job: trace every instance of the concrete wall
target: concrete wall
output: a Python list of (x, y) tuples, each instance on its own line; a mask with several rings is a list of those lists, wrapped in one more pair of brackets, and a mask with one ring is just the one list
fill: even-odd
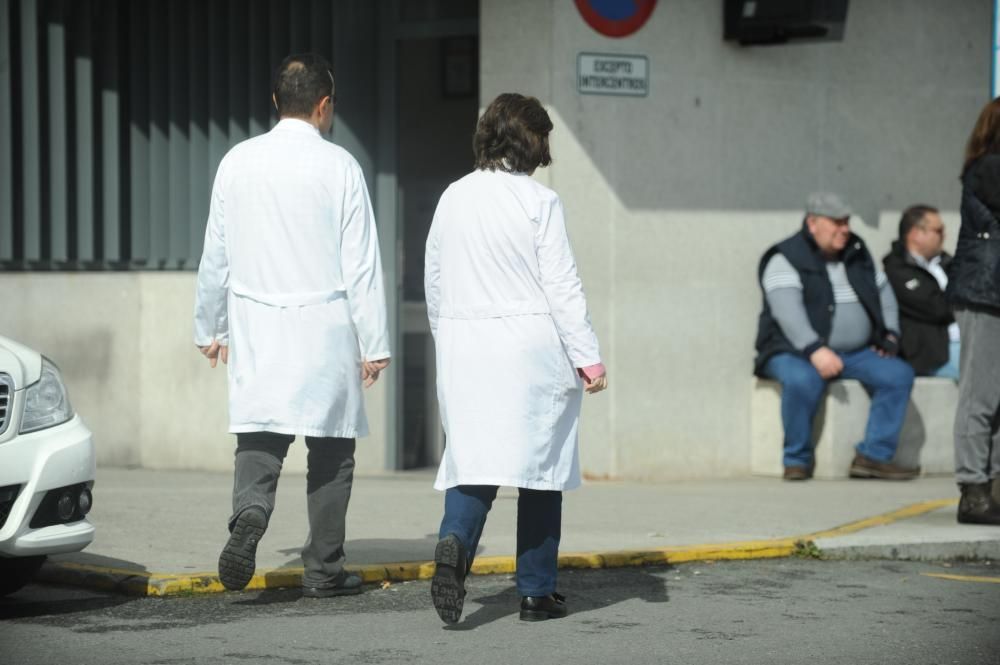
[[(646, 27), (624, 39), (605, 38), (586, 25), (572, 3), (552, 0), (484, 0), (482, 4), (481, 102), (484, 106), (499, 92), (516, 91), (537, 96), (548, 106), (556, 126), (551, 138), (555, 163), (537, 176), (558, 191), (566, 203), (571, 235), (612, 382), (608, 393), (585, 401), (581, 459), (587, 474), (597, 477), (666, 478), (742, 475), (750, 472), (749, 414), (753, 339), (761, 299), (754, 271), (763, 249), (799, 228), (806, 193), (820, 188), (841, 192), (859, 212), (853, 226), (879, 257), (888, 250), (902, 207), (919, 201), (942, 207), (952, 240), (957, 232), (958, 174), (964, 142), (980, 107), (988, 100), (991, 2), (942, 3), (935, 1), (850, 3), (844, 42), (743, 48), (722, 42), (722, 2), (679, 0), (659, 4)], [(641, 54), (649, 57), (650, 93), (645, 99), (585, 96), (576, 93), (576, 55), (583, 52)]]
[[(743, 49), (721, 41), (722, 2), (698, 0), (661, 2), (645, 28), (627, 39), (607, 39), (586, 26), (572, 3), (559, 0), (481, 0), (481, 104), (510, 89), (536, 95), (548, 105), (556, 127), (551, 139), (555, 163), (537, 175), (563, 196), (577, 256), (613, 387), (584, 403), (582, 463), (589, 477), (670, 478), (744, 475), (750, 473), (750, 414), (752, 345), (760, 299), (754, 270), (764, 248), (798, 228), (804, 196), (815, 189), (833, 189), (851, 200), (859, 214), (854, 226), (879, 256), (888, 249), (901, 208), (918, 200), (942, 207), (952, 240), (957, 229), (958, 171), (965, 137), (988, 94), (991, 2), (946, 3), (933, 0), (855, 2), (850, 5), (844, 42)], [(94, 430), (101, 464), (173, 468), (230, 469), (234, 438), (226, 434), (225, 373), (210, 370), (191, 344), (194, 273), (1, 273), (0, 332), (45, 352), (64, 368), (74, 405)], [(580, 51), (647, 55), (651, 73), (649, 97), (636, 99), (578, 95), (575, 84), (576, 56)], [(359, 471), (378, 472), (385, 466), (386, 387), (381, 383), (367, 393), (372, 436), (358, 444)], [(304, 446), (293, 446), (288, 468), (303, 470)]]
[[(93, 431), (100, 465), (213, 470), (231, 470), (236, 437), (228, 434), (226, 379), (225, 369), (211, 370), (192, 342), (192, 321), (195, 272), (121, 272), (117, 273), (9, 273), (0, 275), (0, 289), (5, 294), (0, 315), (0, 333), (46, 354), (61, 368), (75, 409)], [(365, 393), (372, 436), (358, 441), (356, 459), (360, 473), (379, 473), (384, 469), (386, 404), (383, 381)], [(305, 471), (305, 446), (297, 444), (291, 448), (285, 469)]]

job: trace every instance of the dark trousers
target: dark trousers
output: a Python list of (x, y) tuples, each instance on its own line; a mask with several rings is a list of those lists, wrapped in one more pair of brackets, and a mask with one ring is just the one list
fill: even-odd
[[(561, 533), (562, 492), (519, 488), (517, 512), (517, 588), (521, 596), (545, 596), (556, 590), (558, 551)], [(440, 539), (452, 533), (463, 543), (468, 554), (468, 565), (471, 566), (489, 512), (498, 490), (497, 486), (464, 485), (447, 489), (445, 496), (445, 512), (439, 532)]]
[[(304, 568), (303, 585), (313, 587), (332, 586), (344, 564), (345, 519), (353, 482), (355, 439), (306, 437), (308, 450), (307, 505), (310, 531), (302, 551)], [(237, 434), (233, 498), (233, 514), (230, 520), (230, 530), (242, 511), (252, 506), (263, 508), (269, 520), (274, 508), (276, 488), (285, 456), (294, 436), (265, 432)]]

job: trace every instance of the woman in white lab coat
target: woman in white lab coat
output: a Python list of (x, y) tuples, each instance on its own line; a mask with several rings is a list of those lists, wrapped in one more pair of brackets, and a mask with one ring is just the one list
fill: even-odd
[(556, 193), (530, 178), (536, 168), (551, 163), (547, 136), (554, 125), (537, 99), (505, 93), (491, 103), (478, 124), (474, 140), (476, 170), (448, 187), (438, 204), (426, 245), (425, 285), (428, 314), (437, 352), (437, 386), (442, 420), (448, 441), (434, 487), (446, 491), (444, 516), (435, 555), (436, 568), (431, 595), (441, 619), (452, 624), (460, 619), (465, 594), (464, 579), (473, 558), (490, 508), (500, 485), (518, 487), (517, 587), (522, 598), (520, 619), (537, 620), (566, 616), (564, 597), (555, 594), (562, 492), (580, 485), (577, 430), (583, 391), (598, 392), (606, 387), (606, 378), (566, 230), (562, 205)]

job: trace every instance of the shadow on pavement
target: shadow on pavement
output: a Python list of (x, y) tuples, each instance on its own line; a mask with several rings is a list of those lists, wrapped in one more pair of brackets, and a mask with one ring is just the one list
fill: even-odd
[(33, 584), (8, 596), (0, 597), (0, 621), (22, 619), (26, 619), (73, 614), (110, 609), (139, 599), (135, 597), (119, 595), (83, 595), (93, 593), (73, 589), (57, 588)]
[[(438, 538), (437, 533), (428, 533), (422, 538), (401, 539), (387, 538), (375, 538), (348, 540), (344, 545), (348, 568), (355, 563), (374, 564), (384, 562), (432, 561)], [(284, 563), (282, 567), (302, 566), (302, 559), (297, 557), (301, 551), (301, 547), (278, 549), (279, 554), (296, 557)], [(479, 554), (484, 549), (480, 545)]]
[(132, 595), (145, 596), (151, 574), (146, 566), (130, 561), (82, 552), (50, 556), (35, 577), (35, 581), (48, 584), (78, 587)]
[(278, 588), (274, 589), (266, 589), (258, 593), (255, 597), (244, 600), (234, 601), (232, 605), (251, 606), (265, 606), (272, 605), (296, 603), (303, 598), (301, 589), (297, 588)]
[[(573, 570), (559, 571), (559, 592), (566, 596), (570, 616), (577, 616), (633, 599), (654, 603), (668, 602), (669, 598), (665, 581), (660, 573), (670, 570), (669, 566), (594, 571), (584, 570)], [(519, 612), (520, 598), (514, 585), (502, 591), (487, 596), (477, 597), (470, 594), (466, 601), (482, 605), (457, 624), (443, 626), (445, 630), (464, 631), (473, 629)], [(466, 580), (474, 591), (476, 577), (471, 577)], [(608, 584), (609, 572), (613, 577), (613, 583)]]
[[(346, 566), (349, 570), (354, 565), (377, 566), (403, 562), (429, 562), (433, 560), (435, 547), (438, 541), (438, 533), (429, 533), (420, 539), (401, 539), (385, 538), (348, 540), (344, 546), (346, 557)], [(278, 553), (292, 557), (280, 565), (276, 570), (303, 567), (303, 562), (300, 556), (301, 547), (278, 549)], [(484, 549), (481, 544), (477, 551), (477, 557), (483, 553)]]
[(50, 556), (47, 562), (56, 564), (63, 563), (75, 564), (128, 571), (134, 571), (136, 575), (149, 574), (147, 567), (141, 564), (125, 560), (94, 554), (87, 552), (77, 552), (70, 554), (58, 555)]

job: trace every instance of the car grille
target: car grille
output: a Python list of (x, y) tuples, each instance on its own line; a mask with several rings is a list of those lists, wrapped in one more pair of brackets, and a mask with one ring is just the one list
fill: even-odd
[(0, 436), (4, 433), (8, 426), (13, 405), (13, 381), (9, 375), (0, 373)]

